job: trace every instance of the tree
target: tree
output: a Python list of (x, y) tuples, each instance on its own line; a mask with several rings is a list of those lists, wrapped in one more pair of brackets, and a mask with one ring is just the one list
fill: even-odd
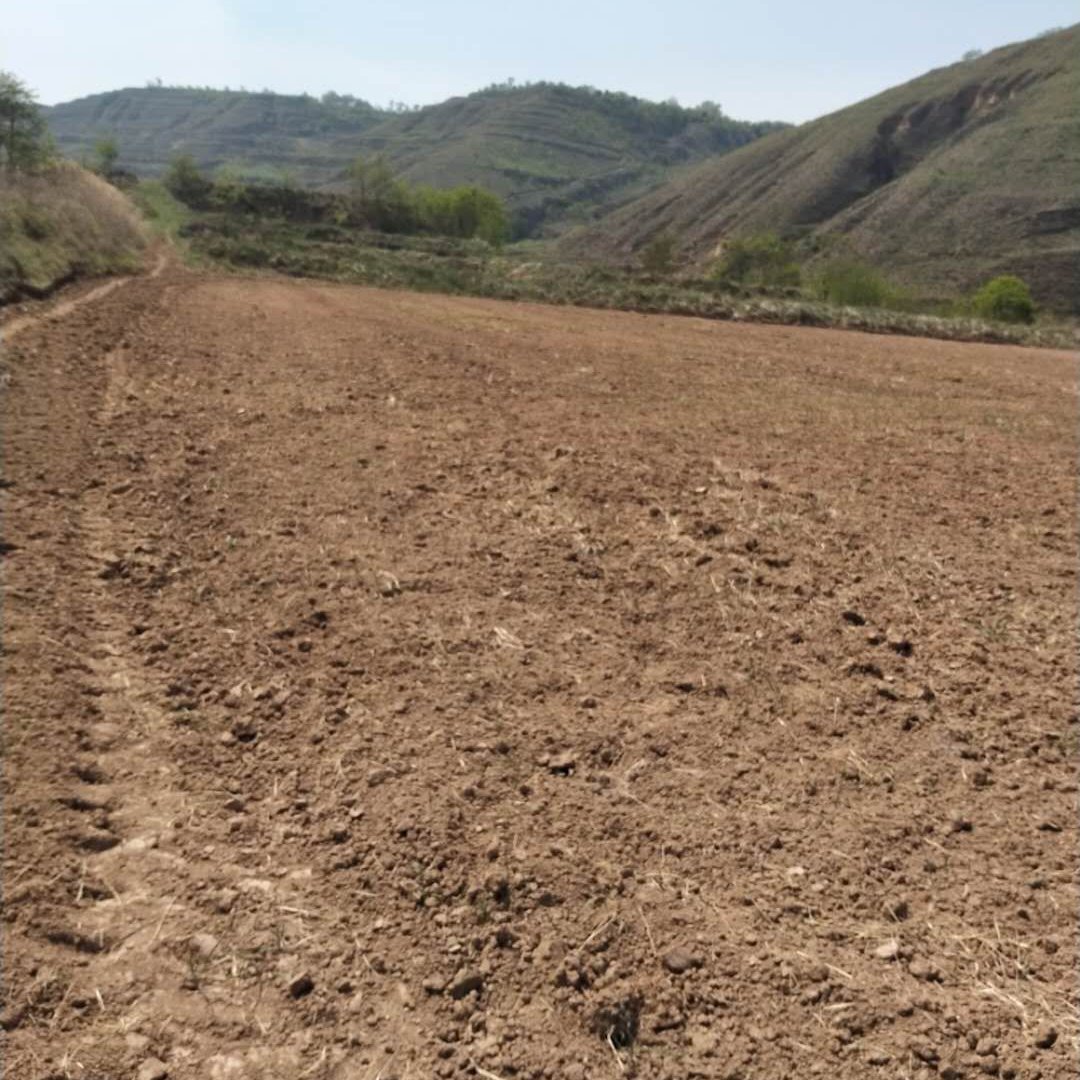
[(190, 154), (179, 154), (172, 158), (164, 177), (164, 185), (180, 201), (193, 208), (205, 208), (209, 201), (213, 186), (212, 182), (203, 175)]
[(105, 136), (96, 142), (94, 148), (92, 169), (108, 180), (116, 172), (119, 155), (119, 149), (116, 139), (111, 136)]
[(33, 94), (24, 83), (12, 74), (0, 71), (0, 157), (9, 171), (19, 168), (27, 168), (39, 164), (48, 157), (48, 144), (45, 123)]
[(381, 155), (368, 160), (357, 158), (348, 170), (352, 216), (372, 228), (388, 232), (410, 232), (414, 225), (413, 201), (405, 185), (396, 179), (388, 162)]

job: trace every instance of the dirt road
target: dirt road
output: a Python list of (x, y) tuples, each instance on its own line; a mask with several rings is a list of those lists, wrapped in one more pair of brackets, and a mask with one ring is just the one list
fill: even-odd
[(1076, 1066), (1076, 360), (1067, 354), (442, 298), (311, 284), (198, 277), (174, 271), (134, 282), (15, 337), (4, 363), (5, 1049), (7, 1076), (199, 1080), (493, 1078), (1074, 1077)]

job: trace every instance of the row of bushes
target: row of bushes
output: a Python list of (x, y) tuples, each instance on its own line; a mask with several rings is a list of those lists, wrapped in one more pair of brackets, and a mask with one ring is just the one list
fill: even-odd
[[(911, 311), (927, 307), (895, 287), (879, 272), (854, 258), (839, 257), (821, 264), (809, 280), (800, 265), (794, 246), (773, 232), (730, 241), (711, 270), (711, 278), (720, 283), (755, 288), (785, 296), (806, 295), (837, 305)], [(1028, 286), (1015, 275), (1003, 275), (988, 281), (970, 297), (936, 306), (938, 315), (972, 316), (1012, 323), (1030, 324), (1035, 320), (1036, 308)], [(643, 251), (642, 265), (648, 272), (659, 274), (670, 272), (674, 268), (675, 242), (670, 236), (660, 236)]]
[(496, 195), (475, 186), (441, 189), (409, 184), (395, 177), (383, 158), (357, 159), (348, 171), (348, 193), (315, 192), (289, 184), (251, 183), (229, 168), (221, 169), (214, 178), (206, 176), (188, 154), (174, 158), (164, 178), (164, 184), (175, 197), (192, 209), (218, 211), (243, 216), (280, 218), (293, 223), (318, 223), (354, 227), (398, 234), (429, 234), (465, 239), (479, 238), (498, 247), (508, 236), (508, 218), (502, 201)]

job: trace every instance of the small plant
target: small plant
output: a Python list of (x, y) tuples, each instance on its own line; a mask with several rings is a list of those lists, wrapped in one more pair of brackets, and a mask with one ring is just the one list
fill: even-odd
[(1018, 277), (1011, 275), (1001, 275), (983, 285), (976, 293), (972, 301), (975, 312), (985, 318), (1004, 322), (1029, 324), (1034, 321), (1036, 308), (1028, 286)]
[(889, 300), (890, 290), (884, 278), (870, 267), (856, 261), (842, 260), (830, 263), (824, 268), (818, 282), (818, 292), (821, 299), (840, 305), (854, 307), (885, 307)]

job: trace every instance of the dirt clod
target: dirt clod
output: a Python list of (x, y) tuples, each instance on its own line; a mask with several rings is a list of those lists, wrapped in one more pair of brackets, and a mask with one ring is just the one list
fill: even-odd
[(703, 966), (703, 960), (697, 953), (682, 947), (675, 947), (665, 952), (662, 958), (663, 966), (670, 972), (674, 974), (682, 974)]
[(139, 1067), (137, 1074), (137, 1080), (165, 1080), (169, 1075), (168, 1067), (160, 1060), (156, 1058), (147, 1058)]

